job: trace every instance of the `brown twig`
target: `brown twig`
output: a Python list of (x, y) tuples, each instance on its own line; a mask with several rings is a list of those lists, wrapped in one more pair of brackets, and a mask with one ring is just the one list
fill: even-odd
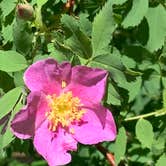
[(115, 163), (114, 155), (105, 148), (100, 144), (98, 144), (94, 146), (107, 158), (107, 159), (111, 166), (116, 166)]

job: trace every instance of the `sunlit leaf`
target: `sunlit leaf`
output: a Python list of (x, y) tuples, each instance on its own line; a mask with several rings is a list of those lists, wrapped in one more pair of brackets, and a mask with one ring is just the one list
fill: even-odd
[(9, 26), (3, 26), (2, 29), (2, 34), (4, 39), (3, 43), (6, 44), (7, 42), (11, 42), (13, 40), (13, 36), (12, 33), (13, 29), (12, 25), (7, 25)]
[(5, 17), (11, 13), (14, 9), (16, 5), (17, 1), (18, 0), (3, 0), (3, 2), (2, 0), (0, 4), (2, 11), (4, 17)]
[(142, 20), (146, 14), (148, 10), (148, 5), (149, 1), (147, 0), (133, 0), (133, 3), (132, 8), (124, 20), (122, 24), (124, 28), (130, 27), (131, 26), (135, 26), (139, 24)]
[(126, 149), (127, 138), (125, 128), (123, 127), (122, 126), (119, 130), (119, 132), (116, 139), (115, 145), (114, 149), (115, 147), (115, 152), (114, 150), (115, 156), (115, 161), (117, 165), (118, 165), (118, 164), (124, 156)]
[(160, 48), (164, 45), (164, 41), (166, 34), (166, 24), (164, 24), (166, 21), (166, 13), (164, 7), (161, 5), (156, 6), (158, 7), (153, 8), (149, 8), (149, 9), (146, 16), (149, 26), (149, 39), (146, 46), (148, 50), (150, 50), (152, 52), (159, 49)]
[(26, 68), (27, 67), (27, 63), (24, 57), (20, 54), (15, 51), (0, 51), (0, 70), (7, 72), (13, 72), (22, 70)]
[(104, 6), (101, 11), (97, 14), (93, 22), (92, 33), (92, 40), (93, 56), (101, 55), (100, 54), (100, 52), (107, 47), (110, 42), (112, 38), (112, 34), (115, 29), (115, 23), (113, 18), (112, 7), (112, 2), (110, 1), (108, 1)]
[(39, 6), (43, 6), (48, 0), (36, 0), (37, 2), (38, 7)]
[(12, 110), (16, 104), (19, 97), (22, 91), (22, 87), (18, 87), (13, 89), (7, 93), (2, 97), (0, 99), (0, 119), (10, 112), (11, 110), (12, 112)]
[(156, 164), (155, 166), (165, 166), (166, 160), (166, 155), (164, 153), (159, 159)]
[(153, 132), (153, 128), (150, 122), (144, 119), (139, 119), (136, 125), (136, 136), (141, 143), (143, 147), (151, 148), (153, 141), (154, 134)]
[(85, 33), (84, 34), (88, 35), (86, 36), (91, 36), (92, 30), (92, 24), (88, 19), (86, 14), (81, 14), (79, 17), (79, 26), (81, 31)]
[(5, 133), (6, 134), (1, 135), (0, 138), (0, 149), (2, 149), (8, 145), (9, 143), (13, 141), (14, 137), (13, 133), (11, 132), (10, 127), (8, 127)]
[(120, 5), (126, 2), (128, 0), (111, 0), (112, 2), (112, 4)]
[(6, 129), (5, 133), (0, 135), (0, 149), (2, 149), (6, 147), (7, 145), (13, 141), (15, 137), (14, 136), (12, 132), (11, 131), (10, 127), (10, 123), (14, 116), (23, 106), (23, 103), (22, 105), (21, 100), (19, 100), (18, 103), (17, 103), (12, 111), (12, 112), (7, 125), (6, 124)]
[(110, 103), (114, 105), (120, 105), (121, 104), (120, 97), (120, 96), (114, 87), (110, 82), (108, 85), (107, 99), (107, 103)]

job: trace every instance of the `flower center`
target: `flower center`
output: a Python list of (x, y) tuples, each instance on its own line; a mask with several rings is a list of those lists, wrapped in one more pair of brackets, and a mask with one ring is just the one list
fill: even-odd
[[(76, 122), (76, 123), (81, 121), (81, 119), (85, 112), (85, 110), (81, 109), (81, 106), (84, 106), (80, 103), (80, 99), (77, 97), (73, 97), (73, 95), (71, 91), (67, 92), (65, 92), (60, 94), (60, 96), (56, 96), (55, 94), (51, 96), (49, 94), (47, 97), (50, 110), (47, 113), (46, 111), (46, 116), (49, 121), (49, 130), (56, 131), (56, 130), (59, 124), (60, 125), (63, 127), (67, 127), (74, 122)], [(73, 130), (72, 132), (74, 132)]]

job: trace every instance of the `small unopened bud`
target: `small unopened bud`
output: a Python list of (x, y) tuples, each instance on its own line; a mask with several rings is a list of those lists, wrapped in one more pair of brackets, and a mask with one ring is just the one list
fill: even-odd
[(65, 5), (65, 8), (68, 9), (71, 7), (70, 1), (69, 3), (68, 1)]
[(31, 5), (27, 4), (18, 4), (16, 10), (17, 15), (19, 18), (24, 20), (31, 21), (33, 20), (35, 16), (33, 7)]

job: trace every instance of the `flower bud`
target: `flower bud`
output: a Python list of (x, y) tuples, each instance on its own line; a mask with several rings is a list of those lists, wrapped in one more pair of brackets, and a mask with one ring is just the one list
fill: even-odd
[(17, 16), (21, 19), (28, 21), (32, 21), (34, 18), (34, 14), (35, 16), (34, 11), (34, 10), (32, 6), (28, 4), (18, 4), (16, 10)]

